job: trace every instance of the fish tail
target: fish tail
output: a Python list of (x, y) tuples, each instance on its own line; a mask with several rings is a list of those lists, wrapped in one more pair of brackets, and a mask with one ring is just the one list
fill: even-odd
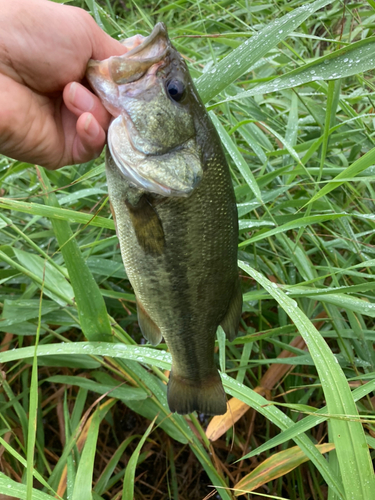
[(193, 380), (173, 374), (173, 369), (172, 367), (167, 389), (168, 404), (171, 411), (180, 414), (187, 414), (195, 411), (210, 415), (221, 415), (225, 413), (227, 409), (226, 402), (226, 397), (219, 373), (216, 369), (213, 369), (212, 374), (207, 377), (202, 381)]

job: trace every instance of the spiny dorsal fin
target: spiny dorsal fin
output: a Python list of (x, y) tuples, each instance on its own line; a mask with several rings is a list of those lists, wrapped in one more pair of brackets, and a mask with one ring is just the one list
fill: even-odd
[(128, 201), (126, 203), (136, 235), (139, 244), (145, 252), (155, 255), (162, 255), (165, 243), (165, 239), (162, 224), (155, 210), (145, 195), (143, 195), (135, 206), (131, 205)]

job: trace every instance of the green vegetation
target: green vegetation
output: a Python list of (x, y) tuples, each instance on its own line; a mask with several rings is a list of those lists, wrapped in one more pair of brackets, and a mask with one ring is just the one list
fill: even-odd
[(371, 70), (375, 69), (375, 2), (303, 1), (221, 1), (179, 0), (159, 3), (88, 0), (70, 3), (90, 10), (98, 23), (112, 36), (122, 38), (138, 33), (147, 34), (156, 22), (164, 21), (175, 46), (186, 58), (228, 154), (239, 210), (239, 262), (245, 305), (238, 339), (229, 344), (218, 334), (218, 362), (225, 373), (222, 379), (232, 407), (231, 419), (171, 415), (166, 404), (165, 370), (170, 369), (170, 356), (164, 343), (154, 349), (144, 344), (136, 320), (134, 296), (125, 275), (107, 199), (103, 159), (51, 172), (1, 157), (0, 240), (1, 365), (0, 414), (0, 494), (25, 499), (65, 498), (69, 500), (198, 499), (210, 496), (229, 500), (240, 494), (255, 498), (372, 500), (375, 484), (372, 466), (375, 444), (374, 406), (375, 376), (374, 328), (375, 306), (375, 190), (375, 79)]

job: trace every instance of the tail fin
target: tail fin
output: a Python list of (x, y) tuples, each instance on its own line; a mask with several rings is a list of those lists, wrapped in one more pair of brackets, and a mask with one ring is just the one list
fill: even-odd
[(204, 413), (210, 415), (221, 415), (225, 413), (227, 409), (226, 402), (226, 397), (218, 371), (216, 370), (208, 377), (202, 381), (198, 381), (181, 377), (173, 374), (173, 369), (171, 370), (167, 391), (168, 404), (171, 411), (180, 414), (187, 414), (196, 411), (200, 413)]

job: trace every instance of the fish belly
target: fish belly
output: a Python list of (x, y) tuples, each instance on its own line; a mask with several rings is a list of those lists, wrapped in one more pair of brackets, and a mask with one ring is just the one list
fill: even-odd
[[(213, 159), (200, 184), (188, 198), (148, 198), (137, 212), (133, 207), (137, 194), (118, 171), (109, 155), (107, 161), (107, 175), (110, 198), (116, 220), (116, 224), (124, 266), (137, 298), (138, 316), (142, 315), (141, 327), (153, 329), (156, 338), (163, 336), (172, 355), (172, 368), (168, 389), (168, 400), (171, 411), (186, 413), (196, 410), (212, 414), (224, 413), (226, 409), (225, 396), (214, 360), (214, 346), (217, 327), (224, 319), (234, 295), (238, 290), (237, 247), (237, 214), (233, 189), (226, 167)], [(149, 226), (149, 234), (143, 232)], [(146, 196), (138, 192), (138, 197)], [(137, 221), (140, 216), (140, 229)]]

